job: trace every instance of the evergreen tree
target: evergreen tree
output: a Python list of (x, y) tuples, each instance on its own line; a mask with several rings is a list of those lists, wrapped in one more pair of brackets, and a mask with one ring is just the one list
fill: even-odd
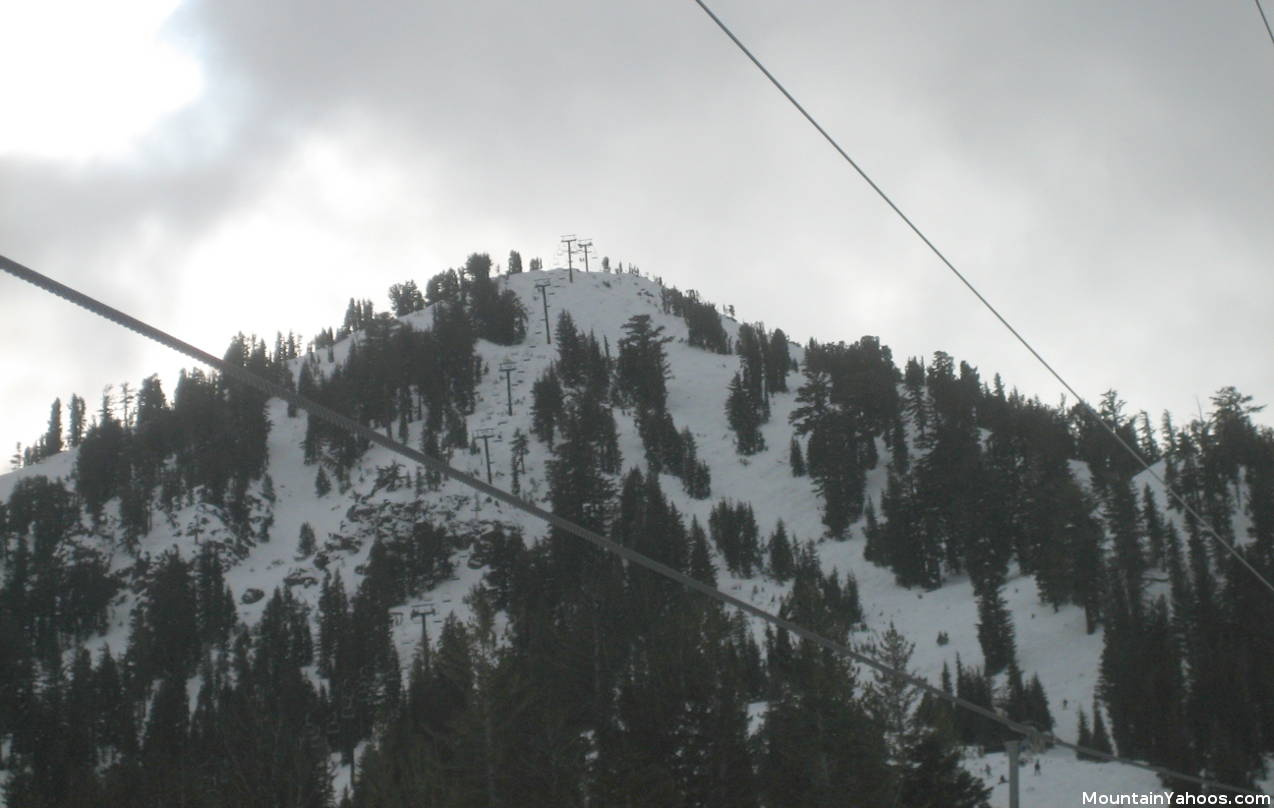
[(700, 300), (697, 293), (692, 290), (683, 296), (676, 289), (666, 290), (665, 299), (674, 304), (665, 313), (674, 313), (678, 303), (680, 307), (680, 313), (686, 323), (688, 332), (687, 343), (693, 347), (699, 347), (720, 354), (727, 354), (731, 352), (729, 339), (721, 322), (721, 316), (714, 305)]
[(761, 559), (757, 525), (750, 503), (733, 503), (723, 499), (714, 508), (709, 519), (709, 528), (713, 541), (730, 571), (744, 577), (751, 577), (754, 569), (760, 566)]
[(47, 457), (58, 453), (63, 450), (61, 404), (60, 399), (55, 399), (51, 407), (48, 428), (43, 439), (43, 452)]
[[(1094, 701), (1093, 708), (1093, 724), (1091, 744), (1091, 748), (1099, 752), (1111, 753), (1113, 751), (1102, 714), (1098, 704)], [(1101, 759), (1102, 763), (1106, 759)]]
[[(603, 466), (618, 470), (617, 450), (614, 446), (613, 419), (594, 402), (590, 405), (585, 401), (570, 408), (562, 427), (562, 438), (554, 449), (555, 458), (548, 463), (548, 479), (553, 512), (591, 529), (604, 533), (609, 522), (610, 501), (615, 488), (606, 475)], [(559, 568), (564, 586), (574, 586), (583, 574), (585, 550), (577, 538), (555, 528), (551, 540), (555, 565)], [(612, 426), (608, 431), (603, 428), (606, 421)], [(607, 454), (617, 455), (608, 460)]]
[(673, 338), (663, 336), (663, 326), (652, 327), (650, 315), (642, 314), (631, 317), (623, 326), (625, 336), (619, 341), (619, 354), (616, 364), (616, 391), (643, 413), (663, 414), (666, 410), (667, 389), (666, 382), (669, 373), (663, 346)]
[[(914, 714), (920, 695), (912, 685), (898, 678), (876, 670), (873, 682), (868, 686), (867, 700), (875, 719), (883, 729), (892, 762), (898, 763), (903, 759), (917, 729)], [(891, 624), (887, 630), (874, 639), (872, 647), (875, 656), (888, 667), (901, 671), (907, 671), (915, 645), (908, 640)]]
[(1112, 538), (1114, 571), (1118, 574), (1114, 580), (1126, 590), (1124, 596), (1135, 620), (1139, 617), (1142, 605), (1142, 594), (1147, 565), (1142, 543), (1135, 495), (1129, 481), (1111, 481), (1108, 486), (1105, 516)]
[(742, 386), (746, 392), (748, 400), (759, 423), (763, 423), (769, 420), (769, 399), (770, 389), (767, 383), (768, 374), (766, 365), (768, 342), (763, 325), (740, 324), (738, 335), (737, 352), (740, 356)]
[(314, 531), (309, 522), (303, 522), (300, 528), (297, 550), (297, 556), (300, 558), (308, 558), (313, 555), (316, 549), (316, 539)]
[(541, 378), (534, 383), (532, 390), (532, 434), (547, 445), (552, 446), (555, 432), (562, 417), (565, 397), (554, 368), (550, 367)]
[(832, 537), (844, 539), (849, 525), (861, 515), (865, 477), (856, 436), (857, 431), (850, 411), (838, 409), (829, 413), (812, 429), (807, 457), (807, 464), (816, 489), (821, 494), (824, 504), (823, 521)]
[(753, 455), (765, 449), (765, 442), (760, 430), (761, 420), (749, 395), (740, 374), (736, 373), (731, 381), (726, 406), (727, 420), (736, 437), (736, 448), (740, 455)]
[(391, 285), (388, 292), (394, 316), (401, 317), (424, 308), (426, 300), (414, 281), (409, 280), (403, 283)]
[(940, 806), (954, 808), (988, 808), (991, 789), (962, 767), (961, 751), (947, 739), (941, 730), (931, 730), (920, 735), (910, 746), (907, 759), (902, 768), (901, 783), (898, 794), (898, 804), (912, 806)]
[(1015, 645), (1013, 625), (1001, 589), (1002, 584), (996, 581), (991, 581), (981, 586), (977, 593), (979, 621), (977, 627), (977, 632), (980, 645), (983, 651), (987, 675), (994, 675), (1015, 663)]
[(707, 538), (697, 518), (692, 518), (689, 534), (691, 546), (690, 561), (690, 576), (716, 587), (716, 575), (707, 542)]
[(881, 500), (881, 511), (885, 519), (879, 543), (880, 553), (875, 555), (891, 567), (899, 584), (906, 587), (919, 586), (929, 589), (937, 588), (942, 583), (941, 564), (942, 549), (927, 521), (909, 476), (903, 477), (891, 472)]
[(1054, 726), (1054, 721), (1042, 683), (1036, 673), (1026, 685), (1024, 697), (1024, 713), (1025, 719), (1031, 722), (1038, 729), (1044, 732), (1051, 732)]
[(866, 560), (881, 564), (884, 560), (881, 544), (882, 540), (882, 530), (878, 522), (873, 501), (868, 498), (864, 511), (864, 525), (863, 530), (865, 541), (863, 555)]
[[(1078, 714), (1077, 745), (1083, 747), (1092, 747), (1092, 735), (1086, 715), (1081, 707)], [(1095, 760), (1096, 758), (1081, 751), (1076, 751), (1076, 757), (1080, 760)]]
[(85, 403), (83, 398), (73, 394), (68, 408), (69, 412), (69, 435), (70, 445), (73, 449), (79, 445), (83, 437), (85, 425)]
[(786, 581), (793, 575), (795, 562), (790, 542), (783, 521), (779, 520), (769, 542), (769, 565), (771, 573), (778, 581)]
[(805, 476), (806, 470), (800, 444), (797, 438), (793, 437), (790, 444), (789, 463), (792, 475), (798, 477)]
[(105, 399), (98, 424), (91, 428), (83, 440), (76, 461), (76, 488), (89, 511), (95, 519), (100, 519), (103, 506), (120, 492), (122, 482), (128, 479), (126, 448), (128, 437), (122, 425), (110, 414), (109, 399)]
[(331, 491), (331, 484), (324, 468), (320, 466), (317, 472), (315, 483), (315, 489), (317, 497), (324, 497)]
[(711, 495), (711, 474), (707, 463), (698, 459), (697, 446), (695, 439), (687, 427), (681, 431), (678, 442), (680, 454), (680, 474), (685, 492), (694, 499), (705, 499)]
[(1158, 509), (1152, 492), (1148, 484), (1142, 490), (1142, 520), (1148, 542), (1148, 561), (1151, 566), (1162, 567), (1165, 561), (1165, 545), (1166, 535), (1162, 517)]
[(786, 379), (789, 371), (792, 367), (792, 361), (789, 350), (787, 335), (780, 329), (775, 329), (770, 338), (765, 357), (766, 377), (766, 385), (768, 390), (772, 392), (784, 392), (788, 390)]

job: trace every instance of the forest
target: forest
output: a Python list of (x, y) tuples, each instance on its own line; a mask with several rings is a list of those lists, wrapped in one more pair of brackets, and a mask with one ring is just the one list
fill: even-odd
[[(48, 430), (14, 459), (20, 468), (75, 450), (70, 479), (26, 473), (0, 506), (0, 764), (8, 806), (727, 806), (844, 805), (985, 806), (989, 790), (960, 764), (966, 749), (1002, 749), (1006, 731), (795, 637), (767, 629), (555, 528), (536, 536), (510, 524), (468, 533), (427, 516), (440, 479), (423, 469), (382, 471), (376, 487), (411, 493), (394, 530), (367, 523), (368, 554), (355, 582), (342, 575), (330, 537), (276, 534), (267, 399), (216, 373), (184, 371), (169, 398), (156, 376), (105, 394), (93, 414), (78, 395), (52, 405)], [(733, 321), (697, 295), (659, 284), (658, 312), (684, 323), (687, 345), (733, 363), (729, 386), (707, 391), (741, 461), (763, 456), (774, 396), (796, 397), (778, 454), (817, 493), (824, 535), (799, 539), (722, 485), (669, 400), (671, 334), (646, 309), (633, 311), (615, 343), (582, 330), (565, 309), (553, 321), (553, 361), (531, 384), (529, 428), (515, 436), (510, 490), (521, 491), (530, 442), (550, 453), (541, 474), (552, 511), (709, 584), (723, 574), (784, 584), (778, 614), (907, 671), (916, 639), (885, 629), (864, 645), (858, 583), (819, 564), (820, 543), (861, 542), (863, 557), (918, 593), (967, 578), (976, 598), (980, 655), (943, 671), (941, 689), (1089, 746), (1251, 788), (1274, 748), (1274, 596), (1239, 560), (1274, 579), (1274, 431), (1253, 421), (1260, 408), (1233, 387), (1215, 393), (1209, 413), (1184, 424), (1129, 411), (1114, 390), (1101, 397), (1096, 414), (1165, 478), (1191, 508), (1154, 493), (1139, 464), (1080, 406), (1046, 406), (940, 351), (899, 364), (878, 337), (796, 347), (782, 330)], [(476, 346), (525, 343), (531, 315), (485, 254), (472, 254), (462, 268), (390, 289), (390, 312), (351, 299), (343, 324), (303, 345), (298, 336), (234, 337), (225, 358), (442, 459), (478, 450), (468, 426), (489, 368)], [(1055, 726), (1044, 684), (1021, 665), (1003, 590), (1016, 578), (1033, 578), (1046, 608), (1081, 608), (1087, 632), (1103, 636), (1097, 696), (1075, 726)], [(298, 452), (318, 497), (347, 509), (368, 445), (294, 409), (287, 416), (306, 422)], [(286, 542), (315, 569), (315, 600), (280, 579), (255, 623), (242, 621), (234, 571), (266, 542)], [(460, 552), (483, 579), (465, 598), (473, 619), (421, 623), (415, 651), (404, 659), (392, 639), (404, 605), (452, 576)], [(208, 507), (227, 528), (221, 538), (144, 553), (140, 544), (178, 510)], [(123, 607), (128, 641), (115, 649), (97, 642)], [(626, 457), (619, 438), (631, 421), (642, 454)], [(688, 500), (712, 503), (705, 521), (684, 512)], [(351, 788), (334, 786), (335, 769), (353, 764)], [(865, 483), (879, 469), (888, 481), (877, 498)], [(401, 319), (428, 311), (427, 328)]]

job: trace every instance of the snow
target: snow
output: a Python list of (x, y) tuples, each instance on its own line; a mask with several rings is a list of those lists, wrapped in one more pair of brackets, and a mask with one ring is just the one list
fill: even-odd
[[(852, 527), (848, 541), (824, 540), (819, 502), (808, 477), (793, 477), (788, 469), (789, 423), (800, 374), (787, 377), (793, 392), (773, 394), (771, 421), (762, 428), (768, 449), (747, 459), (737, 456), (723, 413), (727, 387), (739, 360), (688, 346), (684, 320), (661, 313), (658, 284), (641, 276), (575, 272), (573, 284), (563, 269), (513, 275), (500, 281), (519, 295), (528, 313), (528, 335), (523, 345), (502, 346), (480, 341), (477, 350), (489, 370), (477, 389), (477, 410), (468, 420), (469, 434), (487, 426), (497, 433), (490, 446), (495, 486), (509, 487), (510, 440), (516, 428), (530, 435), (530, 386), (557, 357), (557, 346), (547, 344), (538, 281), (547, 280), (550, 325), (562, 310), (570, 312), (579, 330), (605, 339), (616, 356), (623, 325), (634, 314), (646, 314), (674, 340), (665, 346), (670, 370), (668, 407), (677, 428), (689, 427), (712, 474), (712, 497), (702, 501), (687, 498), (675, 477), (660, 479), (667, 497), (687, 517), (696, 516), (705, 527), (711, 507), (723, 497), (752, 503), (764, 539), (781, 518), (793, 540), (816, 540), (823, 569), (855, 576), (869, 634), (893, 625), (915, 643), (912, 671), (936, 683), (944, 663), (954, 672), (957, 653), (966, 664), (981, 665), (975, 602), (968, 578), (955, 577), (933, 593), (896, 587), (891, 572), (864, 561), (861, 524)], [(289, 419), (285, 403), (274, 399), (270, 404), (269, 469), (276, 496), (270, 542), (257, 544), (226, 576), (236, 598), (249, 588), (261, 589), (268, 596), (253, 604), (236, 603), (240, 619), (255, 625), (270, 594), (288, 573), (298, 569), (321, 581), (313, 559), (295, 558), (301, 523), (312, 525), (321, 548), (328, 536), (356, 534), (349, 512), (353, 499), (370, 495), (378, 469), (401, 461), (384, 448), (372, 446), (351, 473), (352, 491), (315, 495), (315, 467), (303, 463), (304, 415)], [(1009, 579), (1004, 594), (1015, 623), (1019, 659), (1024, 675), (1038, 674), (1045, 687), (1060, 737), (1074, 737), (1078, 708), (1091, 712), (1102, 634), (1086, 634), (1082, 610), (1070, 605), (1056, 610), (1041, 603), (1033, 579), (1021, 576)], [(1023, 805), (1077, 806), (1082, 790), (1115, 794), (1158, 790), (1153, 774), (1114, 764), (1081, 763), (1069, 751), (1054, 749), (1041, 755), (1041, 774), (1022, 769)], [(457, 558), (455, 577), (401, 604), (393, 633), (402, 665), (409, 666), (424, 630), (434, 640), (448, 613), (466, 621), (472, 614), (464, 599), (484, 572), (467, 567), (464, 556)], [(521, 527), (528, 542), (547, 532), (540, 522), (501, 503), (480, 498), (448, 479), (437, 493), (425, 494), (432, 515), (465, 535), (493, 520)], [(219, 515), (196, 506), (177, 511), (171, 524), (159, 515), (141, 548), (155, 556), (174, 544), (187, 558), (198, 552), (197, 542), (222, 530)], [(773, 611), (789, 587), (764, 578), (738, 579), (717, 563), (721, 588)], [(7, 498), (17, 480), (36, 474), (68, 478), (74, 468), (74, 450), (0, 478), (0, 498)], [(547, 448), (531, 439), (522, 494), (545, 506)], [(370, 547), (366, 542), (357, 551), (332, 553), (329, 566), (352, 592)], [(967, 759), (968, 770), (983, 776), (990, 765), (994, 805), (1008, 805), (1006, 786), (997, 785), (1006, 764), (1001, 754)], [(631, 417), (617, 417), (625, 469), (644, 468), (644, 453)], [(118, 601), (110, 632), (95, 643), (121, 653), (127, 638), (127, 615), (135, 597), (129, 593)], [(485, 478), (484, 456), (457, 450), (452, 461), (460, 470)], [(866, 495), (879, 504), (888, 453), (881, 448), (881, 464), (868, 475)], [(416, 497), (411, 487), (375, 493), (370, 502), (408, 502)], [(317, 610), (318, 586), (296, 585), (292, 594)], [(428, 309), (400, 318), (409, 327), (428, 327), (434, 314)], [(497, 368), (512, 361), (513, 416), (508, 414), (505, 377)], [(343, 362), (357, 333), (332, 347), (335, 363)], [(324, 350), (295, 362), (315, 361), (322, 372), (333, 367)], [(753, 731), (764, 717), (765, 703), (747, 708)], [(336, 794), (349, 783), (349, 767), (336, 767)], [(418, 446), (421, 424), (413, 424), (408, 443)], [(738, 323), (723, 316), (726, 333), (737, 336)], [(1087, 468), (1075, 463), (1081, 482), (1087, 483)], [(949, 644), (937, 644), (939, 631), (949, 636)], [(411, 618), (412, 610), (434, 612)], [(1162, 490), (1150, 483), (1162, 504)], [(798, 361), (804, 351), (791, 346)]]
[[(1146, 771), (1113, 763), (1078, 762), (1072, 751), (1054, 748), (1046, 751), (1037, 757), (1028, 752), (1023, 753), (1019, 762), (1019, 788), (1020, 804), (1032, 808), (1072, 808), (1084, 804), (1083, 796), (1086, 791), (1106, 795), (1160, 793), (1164, 790), (1155, 775)], [(1001, 753), (967, 759), (966, 767), (993, 789), (989, 801), (994, 808), (1007, 808), (1010, 803), (1008, 779), (1009, 766), (1006, 754)], [(1034, 762), (1037, 758), (1040, 764), (1039, 774), (1034, 773)], [(999, 781), (1001, 776), (1006, 780), (1002, 785)], [(992, 773), (985, 774), (987, 765)]]

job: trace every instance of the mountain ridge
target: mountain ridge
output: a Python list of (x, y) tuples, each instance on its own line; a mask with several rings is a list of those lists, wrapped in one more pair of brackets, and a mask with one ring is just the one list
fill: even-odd
[[(948, 574), (932, 592), (898, 587), (894, 571), (863, 559), (863, 517), (854, 519), (843, 541), (826, 534), (822, 503), (809, 477), (794, 476), (787, 455), (798, 392), (768, 391), (769, 421), (759, 426), (766, 448), (747, 457), (738, 454), (733, 431), (723, 421), (731, 379), (739, 370), (740, 358), (693, 347), (686, 319), (665, 312), (662, 284), (628, 273), (575, 273), (573, 282), (561, 269), (506, 276), (498, 288), (515, 293), (527, 315), (525, 339), (509, 347), (478, 339), (473, 350), (483, 374), (475, 380), (473, 412), (465, 416), (465, 436), (485, 427), (500, 432), (491, 445), (494, 484), (505, 488), (512, 477), (509, 452), (514, 430), (532, 435), (533, 381), (544, 376), (559, 358), (557, 343), (549, 344), (535, 282), (547, 280), (550, 318), (568, 310), (580, 335), (596, 334), (612, 357), (625, 337), (624, 323), (642, 313), (667, 336), (667, 414), (694, 437), (698, 458), (710, 468), (712, 496), (700, 500), (683, 493), (676, 474), (657, 475), (669, 502), (686, 518), (707, 526), (722, 498), (752, 504), (762, 536), (769, 536), (781, 521), (794, 543), (809, 541), (823, 574), (854, 581), (865, 625), (851, 636), (864, 641), (894, 626), (916, 644), (909, 668), (935, 683), (959, 653), (970, 663), (980, 658), (974, 588), (966, 573)], [(521, 531), (532, 546), (542, 540), (544, 526), (504, 505), (476, 498), (451, 481), (430, 492), (383, 447), (366, 449), (328, 495), (315, 492), (314, 468), (301, 451), (308, 438), (305, 417), (291, 417), (285, 402), (268, 401), (265, 473), (247, 486), (248, 522), (257, 536), (226, 571), (242, 623), (259, 626), (274, 599), (243, 603), (242, 595), (253, 588), (267, 594), (294, 575), (293, 597), (318, 616), (321, 575), (339, 572), (346, 584), (358, 589), (383, 524), (372, 522), (394, 509), (425, 502), (412, 517), (426, 516), (456, 536), (468, 536), (470, 546), (448, 554), (454, 569), (427, 592), (395, 605), (391, 637), (405, 677), (422, 631), (442, 632), (448, 612), (467, 624), (479, 617), (465, 596), (489, 567), (474, 563), (475, 541), (497, 524)], [(1087, 633), (1083, 610), (1073, 604), (1047, 610), (1034, 580), (1012, 565), (1004, 587), (1008, 610), (1016, 616), (1016, 652), (1022, 672), (1041, 676), (1062, 737), (1070, 737), (1079, 709), (1092, 704), (1102, 650), (1102, 632)], [(219, 541), (234, 545), (232, 521), (206, 502), (190, 502), (138, 539), (138, 550), (156, 557), (173, 545), (193, 556), (202, 544)], [(1143, 772), (1118, 776), (1055, 751), (1046, 754), (1042, 783), (1107, 780), (1111, 790), (1153, 791), (1153, 776)], [(794, 587), (767, 574), (734, 575), (716, 547), (710, 549), (719, 586), (766, 609), (778, 609)], [(325, 348), (287, 361), (294, 379), (308, 363), (317, 385), (346, 363), (366, 334), (359, 330)], [(549, 471), (554, 455), (541, 440), (528, 441), (522, 492), (541, 504), (551, 505)], [(635, 413), (619, 406), (615, 438), (624, 463), (617, 483), (634, 468), (644, 471), (646, 451)], [(19, 480), (50, 472), (68, 479), (78, 456), (74, 448), (0, 479), (0, 500), (8, 500)], [(876, 435), (872, 452), (883, 459), (864, 473), (863, 500), (879, 507), (888, 487), (888, 441)], [(97, 639), (98, 647), (126, 647), (135, 592), (114, 605), (110, 631)], [(452, 447), (455, 467), (480, 478), (487, 474), (485, 454)], [(431, 305), (397, 319), (417, 332), (436, 325), (437, 306)], [(298, 559), (295, 538), (308, 523), (321, 543), (315, 556)], [(423, 420), (405, 420), (405, 442), (419, 446), (426, 436)], [(514, 363), (512, 416), (507, 414), (506, 381), (496, 369), (505, 361)], [(105, 507), (105, 533), (119, 530), (120, 503), (115, 499)], [(720, 321), (731, 343), (738, 342), (740, 323), (722, 315)], [(972, 758), (965, 766), (976, 773), (1003, 758)], [(115, 552), (110, 563), (113, 573), (127, 569), (127, 553)], [(805, 348), (791, 344), (791, 357), (804, 366)], [(1057, 654), (1058, 637), (1067, 637), (1067, 655)], [(1000, 804), (1004, 789), (994, 782), (993, 804)], [(755, 624), (751, 630), (758, 645), (767, 638)], [(192, 711), (197, 707), (196, 686), (188, 694)], [(1074, 804), (1073, 790), (1055, 804)], [(919, 442), (912, 423), (908, 445)], [(323, 680), (311, 669), (311, 681), (319, 687)], [(337, 792), (350, 779), (336, 777)], [(412, 620), (411, 611), (434, 611)], [(1179, 514), (1167, 517), (1181, 528)], [(750, 709), (756, 721), (765, 711)]]

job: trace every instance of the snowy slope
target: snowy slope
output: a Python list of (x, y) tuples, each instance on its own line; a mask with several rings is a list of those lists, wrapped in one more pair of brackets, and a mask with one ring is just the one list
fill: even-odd
[[(818, 499), (808, 477), (792, 477), (787, 459), (795, 392), (774, 394), (771, 421), (763, 428), (768, 449), (747, 459), (737, 456), (724, 415), (725, 392), (739, 360), (688, 346), (684, 321), (661, 313), (659, 284), (639, 276), (575, 272), (573, 283), (564, 269), (515, 275), (500, 281), (519, 295), (529, 315), (525, 344), (509, 347), (479, 341), (478, 352), (489, 370), (479, 386), (476, 412), (468, 418), (469, 435), (486, 426), (497, 433), (490, 445), (495, 486), (509, 487), (510, 439), (515, 429), (530, 434), (531, 385), (557, 356), (556, 346), (547, 344), (542, 304), (535, 282), (547, 280), (550, 323), (569, 310), (579, 330), (607, 340), (614, 356), (627, 319), (645, 313), (674, 340), (665, 346), (670, 370), (668, 409), (678, 428), (689, 427), (697, 442), (699, 457), (712, 468), (712, 497), (698, 502), (684, 495), (679, 480), (667, 475), (660, 481), (667, 496), (687, 518), (695, 514), (705, 526), (712, 505), (724, 497), (752, 503), (764, 538), (781, 518), (796, 540), (819, 540), (823, 533)], [(373, 492), (379, 471), (402, 461), (378, 446), (368, 450), (351, 474), (352, 490), (318, 497), (314, 489), (315, 468), (303, 463), (304, 417), (289, 418), (283, 401), (270, 401), (269, 471), (274, 487), (272, 541), (258, 545), (226, 577), (237, 598), (250, 587), (269, 593), (288, 576), (321, 580), (313, 561), (294, 558), (301, 523), (311, 523), (321, 547), (330, 537), (358, 535), (363, 518), (352, 506), (383, 508), (417, 499), (411, 485)], [(861, 526), (853, 527), (849, 541), (820, 541), (818, 550), (824, 569), (855, 576), (867, 624), (864, 636), (894, 625), (915, 643), (912, 670), (936, 683), (944, 662), (954, 670), (957, 653), (966, 663), (981, 664), (975, 601), (969, 580), (957, 577), (933, 593), (896, 587), (892, 572), (864, 561)], [(1021, 575), (1009, 580), (1004, 593), (1015, 622), (1018, 657), (1024, 674), (1039, 673), (1061, 736), (1074, 737), (1079, 707), (1091, 710), (1102, 635), (1085, 635), (1083, 612), (1072, 606), (1055, 611), (1041, 604), (1033, 579)], [(1158, 790), (1153, 774), (1111, 764), (1079, 763), (1072, 754), (1055, 749), (1044, 754), (1040, 774), (1023, 769), (1023, 806), (1080, 805), (1082, 790), (1110, 794)], [(434, 636), (448, 612), (466, 620), (471, 615), (463, 599), (484, 571), (470, 568), (462, 551), (454, 578), (402, 605), (402, 621), (394, 628), (400, 659), (409, 663), (424, 627)], [(530, 542), (546, 532), (536, 520), (495, 501), (477, 501), (465, 487), (447, 480), (438, 492), (424, 494), (430, 516), (465, 532), (494, 521), (521, 526)], [(171, 523), (157, 513), (154, 530), (142, 542), (143, 551), (156, 555), (175, 545), (188, 556), (221, 526), (220, 515), (198, 504), (177, 512)], [(775, 609), (788, 587), (765, 578), (737, 579), (718, 564), (720, 586), (767, 609)], [(547, 506), (546, 447), (532, 439), (522, 494)], [(67, 478), (74, 466), (73, 450), (0, 478), (0, 499), (7, 498), (16, 480), (35, 473)], [(329, 570), (339, 570), (350, 592), (357, 584), (370, 547), (366, 541), (356, 550), (332, 553)], [(625, 468), (644, 467), (642, 446), (631, 418), (618, 414), (619, 437)], [(121, 598), (111, 633), (99, 641), (117, 651), (125, 646), (131, 595)], [(1006, 766), (1003, 754), (968, 760), (968, 769), (997, 783)], [(487, 473), (483, 455), (460, 451), (452, 459), (458, 468), (481, 478)], [(878, 503), (886, 480), (883, 461), (868, 477), (866, 495)], [(512, 379), (513, 415), (508, 415), (505, 378), (497, 369), (506, 360), (517, 367)], [(250, 605), (238, 604), (240, 618), (250, 624), (258, 620), (268, 597)], [(292, 587), (294, 595), (316, 607), (319, 587), (302, 583)], [(433, 313), (428, 309), (402, 318), (409, 327), (429, 327)], [(335, 363), (343, 361), (356, 334), (333, 347)], [(996, 786), (992, 804), (1008, 805), (1007, 787)], [(419, 445), (421, 423), (413, 424), (408, 444)], [(320, 369), (332, 367), (324, 350), (316, 358)], [(722, 318), (728, 334), (737, 335), (736, 322)], [(949, 635), (949, 645), (937, 644), (939, 631)], [(801, 377), (791, 374), (788, 385), (795, 390)], [(793, 356), (800, 361), (804, 351), (792, 345)]]

